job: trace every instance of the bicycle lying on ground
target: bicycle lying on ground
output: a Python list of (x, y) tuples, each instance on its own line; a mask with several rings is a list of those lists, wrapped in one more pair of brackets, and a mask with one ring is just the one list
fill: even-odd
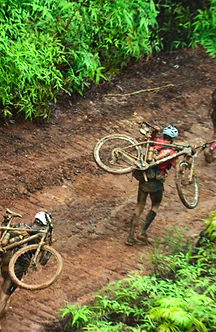
[(2, 224), (7, 226), (0, 226), (1, 235), (0, 238), (0, 256), (1, 256), (10, 252), (11, 256), (8, 267), (10, 278), (19, 287), (30, 290), (37, 290), (45, 288), (49, 286), (55, 282), (59, 276), (62, 270), (63, 264), (61, 256), (51, 245), (53, 241), (52, 238), (53, 227), (50, 222), (46, 227), (40, 228), (34, 228), (26, 224), (19, 224), (13, 225), (12, 222), (15, 217), (20, 218), (23, 217), (19, 214), (7, 209)]
[[(153, 128), (150, 124), (146, 123), (140, 131), (145, 135), (145, 141), (139, 142), (133, 138), (123, 134), (113, 134), (104, 137), (98, 141), (94, 148), (94, 158), (97, 164), (104, 170), (110, 173), (117, 174), (125, 174), (131, 172), (136, 169), (143, 171), (145, 180), (148, 181), (147, 176), (147, 171), (169, 160), (178, 158), (175, 180), (178, 194), (182, 202), (187, 208), (192, 209), (197, 206), (199, 199), (199, 190), (196, 172), (195, 169), (195, 159), (199, 153), (209, 146), (212, 142), (208, 142), (199, 146), (193, 147), (191, 145), (171, 144), (166, 144), (148, 140), (151, 135), (151, 128)], [(155, 145), (160, 145), (164, 147), (173, 149), (177, 152), (170, 156), (165, 157), (159, 160), (155, 160), (148, 157), (151, 149)]]

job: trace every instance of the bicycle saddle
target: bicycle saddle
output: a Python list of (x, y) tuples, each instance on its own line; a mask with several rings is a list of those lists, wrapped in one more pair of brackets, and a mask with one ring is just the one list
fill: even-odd
[(12, 211), (13, 210), (11, 210), (7, 208), (6, 210), (6, 214), (11, 216), (16, 217), (22, 218), (22, 215)]

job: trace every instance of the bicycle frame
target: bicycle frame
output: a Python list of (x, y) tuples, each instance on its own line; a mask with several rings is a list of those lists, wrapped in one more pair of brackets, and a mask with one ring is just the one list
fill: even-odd
[(165, 143), (163, 140), (152, 140), (149, 133), (147, 138), (143, 129), (141, 132), (144, 136), (143, 140), (139, 142), (135, 139), (125, 134), (111, 134), (100, 139), (96, 144), (93, 151), (95, 162), (104, 170), (113, 174), (125, 174), (136, 171), (141, 171), (140, 175), (133, 173), (134, 177), (138, 180), (147, 182), (154, 179), (164, 181), (167, 174), (164, 168), (172, 162), (173, 166), (176, 166), (175, 181), (179, 196), (183, 204), (189, 209), (194, 208), (197, 206), (199, 198), (199, 191), (197, 178), (195, 170), (195, 159), (199, 153), (211, 144), (213, 142), (207, 142), (199, 146), (195, 147), (189, 144), (173, 144), (169, 141)]
[[(176, 158), (182, 155), (186, 155), (192, 157), (196, 156), (192, 154), (192, 147), (189, 145), (185, 146), (185, 145), (172, 144), (168, 144), (154, 141), (146, 141), (136, 144), (132, 144), (126, 147), (122, 150), (121, 148), (117, 148), (113, 150), (113, 156), (115, 156), (115, 154), (121, 154), (121, 155), (127, 163), (136, 165), (139, 169), (144, 171), (151, 167), (153, 167), (165, 162)], [(159, 145), (167, 147), (173, 148), (176, 150), (182, 150), (170, 156), (165, 157), (161, 159), (150, 164), (146, 162), (146, 156), (148, 152), (148, 147), (153, 144), (154, 145)], [(137, 161), (132, 155), (128, 154), (125, 150), (132, 148), (130, 147), (142, 146), (147, 144), (147, 148), (143, 149), (140, 149), (141, 154), (139, 159)]]
[(12, 249), (16, 247), (36, 239), (37, 238), (41, 237), (41, 238), (42, 243), (47, 234), (47, 230), (43, 230), (37, 229), (37, 230), (22, 228), (17, 229), (12, 227), (6, 228), (8, 227), (0, 227), (0, 231), (5, 230), (10, 231), (14, 231), (21, 235), (22, 232), (34, 233), (36, 232), (37, 234), (32, 235), (27, 237), (27, 238), (13, 243), (8, 245), (2, 246), (2, 251), (4, 252), (8, 250)]
[[(150, 141), (146, 140), (148, 141), (143, 141), (136, 144), (132, 144), (126, 147), (122, 150), (121, 148), (117, 148), (112, 151), (112, 155), (116, 160), (116, 153), (117, 155), (117, 159), (119, 154), (121, 154), (121, 158), (129, 164), (131, 165), (135, 165), (139, 170), (146, 171), (150, 168), (157, 166), (167, 161), (172, 160), (181, 156), (185, 156), (187, 159), (191, 159), (191, 167), (189, 177), (189, 181), (191, 181), (194, 173), (194, 169), (195, 159), (199, 152), (203, 151), (206, 147), (214, 141), (207, 142), (199, 146), (192, 148), (192, 145), (169, 144), (154, 141)], [(178, 151), (174, 154), (160, 159), (151, 163), (147, 163), (147, 157), (149, 146), (160, 145), (166, 147), (172, 148)], [(132, 147), (137, 147), (141, 147), (139, 151), (140, 153), (139, 158), (135, 158), (132, 154), (127, 153), (126, 150)], [(144, 173), (146, 179), (146, 174)]]
[[(49, 226), (44, 229), (35, 229), (24, 227), (16, 228), (11, 226), (12, 221), (14, 217), (20, 217), (21, 219), (22, 215), (16, 214), (9, 210), (7, 210), (6, 213), (9, 211), (8, 224), (7, 226), (0, 226), (0, 231), (4, 231), (0, 239), (0, 244), (5, 237), (7, 233), (7, 232), (11, 231), (15, 233), (17, 233), (17, 235), (21, 235), (24, 233), (22, 232), (28, 233), (27, 237), (25, 239), (19, 240), (13, 243), (4, 245), (1, 245), (0, 250), (0, 252), (5, 253), (10, 250), (14, 248), (18, 247), (33, 240), (41, 238), (40, 239), (38, 243), (38, 247), (35, 254), (33, 263), (36, 265), (38, 255), (40, 251), (42, 245), (46, 243), (45, 240), (50, 231), (51, 235), (52, 231)], [(51, 239), (50, 237), (50, 241), (51, 243)]]

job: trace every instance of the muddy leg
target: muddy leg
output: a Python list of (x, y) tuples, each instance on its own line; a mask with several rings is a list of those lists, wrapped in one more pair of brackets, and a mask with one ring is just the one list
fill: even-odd
[[(215, 139), (216, 141), (216, 89), (215, 89), (212, 94), (212, 99), (210, 113), (211, 118), (213, 126), (213, 134), (212, 138), (213, 140)], [(215, 149), (216, 149), (215, 145), (216, 143), (213, 143), (209, 148), (204, 151), (205, 162), (209, 163), (213, 162), (215, 159), (213, 154)]]
[(144, 209), (146, 202), (146, 201), (148, 194), (147, 192), (143, 192), (141, 186), (140, 182), (139, 184), (137, 203), (134, 215), (132, 217), (130, 223), (130, 227), (129, 234), (128, 238), (126, 242), (127, 245), (133, 245), (135, 242), (134, 234), (135, 232), (135, 228), (138, 220)]
[(211, 145), (208, 149), (204, 151), (205, 161), (208, 163), (210, 163), (214, 161), (215, 160), (214, 153), (216, 149), (216, 140), (215, 142), (211, 144)]
[(137, 239), (147, 244), (149, 243), (146, 232), (154, 219), (156, 215), (161, 202), (163, 197), (163, 190), (158, 191), (153, 193), (150, 193), (151, 202), (152, 204), (151, 209), (148, 213), (146, 217), (144, 225), (141, 232), (137, 237)]
[(3, 280), (0, 291), (0, 317), (2, 317), (6, 312), (9, 306), (9, 299), (10, 297), (17, 287), (12, 281), (9, 276), (8, 267), (8, 266), (12, 253), (9, 252), (3, 257), (2, 262), (1, 269), (1, 273)]
[(4, 316), (6, 313), (9, 306), (9, 302), (10, 294), (11, 296), (9, 289), (10, 291), (11, 285), (11, 281), (8, 277), (5, 281), (4, 279), (0, 292), (0, 318)]

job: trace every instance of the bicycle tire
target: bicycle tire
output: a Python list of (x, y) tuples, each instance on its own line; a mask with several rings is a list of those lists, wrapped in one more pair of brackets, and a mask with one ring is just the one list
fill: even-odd
[[(40, 253), (43, 261), (44, 254), (49, 253), (49, 255), (52, 255), (56, 262), (56, 266), (55, 271), (49, 279), (45, 281), (41, 281), (41, 279), (37, 277), (39, 282), (33, 285), (33, 280), (32, 273), (40, 270), (33, 268), (33, 272), (31, 272), (31, 262), (38, 247), (38, 244), (33, 244), (22, 248), (17, 251), (12, 257), (9, 263), (9, 274), (13, 282), (18, 286), (25, 289), (32, 290), (38, 290), (43, 289), (48, 287), (55, 282), (61, 273), (63, 266), (61, 255), (53, 248), (47, 245), (42, 246)], [(29, 278), (29, 273), (31, 276), (30, 283), (24, 280), (27, 275)], [(42, 266), (47, 266), (39, 261), (38, 265), (42, 270)]]
[[(198, 204), (199, 200), (199, 188), (197, 180), (196, 174), (192, 174), (192, 180), (190, 183), (186, 178), (186, 181), (184, 177), (187, 177), (187, 174), (185, 175), (186, 172), (190, 172), (191, 168), (191, 164), (185, 160), (181, 160), (177, 165), (176, 170), (176, 185), (178, 194), (181, 201), (184, 205), (186, 207), (190, 209), (191, 209), (195, 208)], [(188, 198), (188, 197), (191, 193), (191, 197)], [(184, 191), (188, 190), (188, 192), (187, 193)], [(181, 172), (180, 170), (181, 167)]]
[[(123, 166), (120, 166), (117, 162), (116, 165), (111, 165), (111, 161), (106, 159), (111, 159), (112, 152), (116, 147), (117, 149), (118, 145), (116, 146), (114, 142), (115, 141), (120, 140), (119, 144), (120, 142), (125, 144), (127, 141), (127, 147), (129, 142), (131, 144), (129, 145), (138, 144), (138, 142), (134, 139), (129, 136), (122, 134), (113, 134), (104, 137), (98, 141), (94, 148), (93, 155), (94, 153), (94, 158), (97, 164), (104, 170), (110, 173), (117, 174), (124, 174), (128, 173), (137, 168), (135, 165), (133, 165), (129, 166), (127, 162), (122, 160)], [(102, 148), (106, 145), (104, 144), (109, 142), (113, 141), (114, 145), (113, 149), (110, 151), (108, 151), (108, 156), (106, 153), (105, 161), (103, 161), (102, 156)], [(134, 150), (130, 153), (132, 153), (136, 159), (139, 159), (141, 151), (140, 146), (135, 146), (137, 147), (132, 147), (130, 148)]]

